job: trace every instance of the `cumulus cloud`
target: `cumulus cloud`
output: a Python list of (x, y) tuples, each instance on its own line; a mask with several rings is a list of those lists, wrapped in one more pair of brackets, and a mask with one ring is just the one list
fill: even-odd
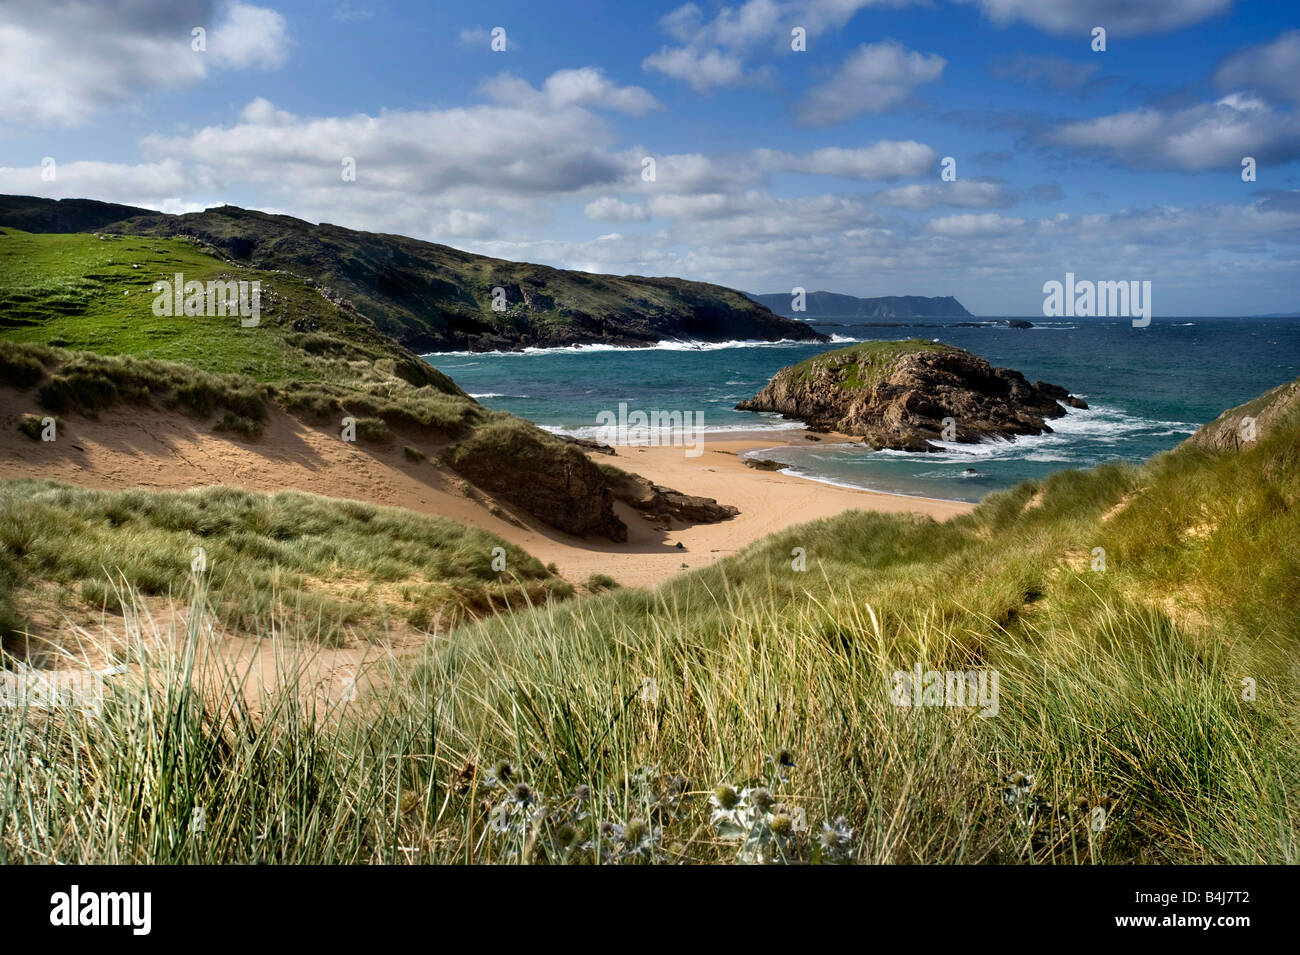
[(524, 80), (512, 74), (504, 74), (482, 84), (484, 91), (495, 101), (504, 105), (533, 109), (541, 107), (556, 110), (571, 106), (615, 111), (638, 116), (662, 107), (655, 97), (640, 87), (615, 85), (599, 68), (586, 67), (577, 69), (564, 69), (550, 75), (539, 90)]
[(1213, 82), (1219, 90), (1250, 90), (1294, 103), (1300, 103), (1300, 30), (1289, 30), (1268, 43), (1243, 49), (1224, 59), (1213, 73)]
[(917, 87), (939, 80), (947, 61), (941, 56), (910, 51), (894, 40), (879, 43), (865, 44), (848, 57), (833, 78), (807, 92), (799, 112), (799, 122), (809, 125), (826, 125), (842, 121), (865, 112), (878, 113), (905, 103)]
[(1003, 235), (1021, 228), (1026, 223), (1022, 218), (1004, 217), (995, 213), (963, 213), (932, 219), (927, 225), (927, 230), (940, 235), (959, 238)]
[[(108, 0), (88, 4), (73, 0), (11, 0), (0, 6), (0, 118), (30, 125), (74, 125), (88, 122), (98, 111), (130, 103), (149, 91), (182, 87), (196, 83), (216, 69), (277, 68), (285, 62), (290, 44), (284, 17), (272, 9), (241, 3), (215, 4), (206, 0)], [(192, 29), (205, 29), (206, 51), (192, 50)]]
[(477, 239), (491, 238), (497, 235), (499, 231), (496, 219), (489, 214), (461, 209), (451, 209), (437, 216), (433, 222), (430, 231), (432, 235), (452, 239), (464, 238)]
[[(267, 184), (295, 194), (304, 190), (356, 188), (388, 201), (401, 202), (449, 190), (478, 190), (488, 196), (555, 194), (613, 182), (625, 173), (625, 165), (608, 152), (609, 131), (595, 115), (583, 109), (538, 110), (492, 105), (442, 110), (397, 110), (340, 117), (299, 117), (259, 98), (246, 106), (235, 125), (206, 127), (189, 136), (148, 136), (141, 142), (148, 153), (202, 163), (230, 177)], [(339, 168), (344, 156), (356, 160), (356, 183), (342, 183)]]
[(927, 145), (912, 140), (904, 141), (880, 141), (869, 146), (854, 148), (826, 147), (804, 154), (791, 154), (769, 150), (756, 150), (754, 157), (759, 167), (772, 171), (799, 172), (864, 180), (885, 180), (925, 174), (933, 168), (937, 158), (935, 151)]
[(171, 159), (152, 163), (130, 164), (93, 161), (58, 161), (57, 157), (50, 157), (56, 160), (53, 169), (54, 177), (51, 181), (43, 176), (44, 167), (39, 164), (23, 167), (0, 167), (0, 194), (32, 195), (52, 199), (89, 197), (104, 201), (143, 207), (171, 213), (198, 211), (206, 206), (195, 197), (212, 193), (214, 183), (205, 173)]
[(929, 184), (910, 184), (881, 192), (872, 196), (875, 202), (884, 205), (913, 210), (921, 210), (944, 206), (979, 208), (1006, 208), (1015, 204), (1018, 198), (1009, 193), (1001, 183), (981, 180), (960, 180), (953, 182), (941, 182)]
[(1047, 134), (1048, 141), (1087, 153), (1099, 153), (1122, 165), (1133, 168), (1168, 168), (1183, 171), (1238, 167), (1243, 156), (1253, 156), (1260, 162), (1281, 162), (1300, 157), (1300, 120), (1294, 112), (1281, 112), (1257, 97), (1236, 92), (1213, 102), (1176, 110), (1145, 108), (1062, 125)]
[(696, 90), (704, 90), (712, 87), (730, 85), (740, 82), (745, 75), (743, 61), (739, 56), (716, 49), (701, 50), (687, 47), (672, 48), (666, 47), (644, 59), (642, 65), (644, 69), (660, 72), (670, 77), (687, 82)]
[(1093, 27), (1103, 26), (1109, 35), (1132, 36), (1168, 32), (1198, 23), (1228, 11), (1234, 0), (1144, 0), (1140, 3), (1129, 0), (964, 0), (977, 3), (983, 14), (996, 23), (1002, 25), (1023, 21), (1048, 32), (1059, 34), (1082, 33), (1085, 37)]
[(756, 81), (768, 75), (766, 69), (751, 67), (750, 60), (757, 54), (790, 52), (791, 28), (800, 26), (810, 38), (843, 26), (861, 9), (875, 5), (901, 7), (920, 0), (747, 0), (738, 6), (725, 6), (710, 20), (696, 3), (690, 2), (669, 12), (659, 20), (659, 28), (678, 44), (666, 45), (643, 61), (642, 67), (685, 82), (698, 90)]
[(225, 8), (224, 15), (207, 34), (207, 50), (214, 63), (234, 69), (260, 68), (265, 69), (276, 69), (284, 65), (287, 59), (289, 46), (285, 17), (274, 10), (241, 3), (234, 3)]
[[(1041, 307), (1043, 280), (1061, 277), (1063, 261), (1080, 274), (1121, 275), (1130, 273), (1135, 255), (1141, 257), (1143, 272), (1155, 280), (1163, 307), (1174, 309), (1174, 288), (1190, 307), (1231, 312), (1245, 274), (1276, 284), (1282, 276), (1293, 282), (1300, 243), (1300, 191), (1263, 190), (1251, 201), (1180, 208), (1159, 206), (1088, 215), (1059, 214), (1035, 219), (976, 212), (945, 216), (914, 224), (874, 214), (860, 196), (825, 195), (783, 199), (751, 189), (743, 194), (655, 198), (655, 215), (663, 217), (664, 227), (648, 234), (603, 236), (587, 240), (505, 239), (485, 243), (482, 251), (508, 258), (604, 272), (683, 275), (756, 292), (800, 286), (838, 289), (863, 294), (955, 294), (977, 313), (1034, 314)], [(1209, 260), (1203, 254), (1207, 241), (1221, 254)]]
[(588, 204), (584, 207), (584, 213), (588, 219), (620, 222), (645, 220), (651, 214), (646, 206), (625, 202), (613, 197), (603, 197)]

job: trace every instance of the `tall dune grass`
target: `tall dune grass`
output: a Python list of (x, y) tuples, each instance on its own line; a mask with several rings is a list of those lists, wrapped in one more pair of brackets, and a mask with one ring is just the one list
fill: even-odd
[[(622, 588), (578, 601), (550, 600), (437, 635), (416, 662), (376, 658), (377, 689), (350, 700), (303, 692), (301, 676), (310, 640), (300, 613), (266, 615), (259, 636), (285, 663), (257, 705), (242, 701), (213, 632), (210, 595), (200, 587), (160, 635), (122, 594), (130, 670), (111, 678), (100, 717), (69, 709), (0, 715), (0, 856), (4, 861), (382, 863), (1294, 863), (1300, 860), (1300, 747), (1296, 732), (1300, 473), (1295, 426), (1274, 430), (1245, 452), (1212, 456), (1189, 446), (1140, 466), (1063, 473), (989, 498), (971, 514), (946, 522), (859, 512), (791, 529), (652, 592)], [(997, 713), (962, 706), (902, 706), (892, 694), (898, 671), (997, 672)]]

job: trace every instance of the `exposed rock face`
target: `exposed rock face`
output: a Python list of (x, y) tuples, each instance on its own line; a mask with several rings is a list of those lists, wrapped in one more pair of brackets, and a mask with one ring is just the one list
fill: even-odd
[(574, 445), (588, 452), (604, 454), (612, 456), (616, 454), (614, 447), (592, 439), (588, 439), (569, 435), (557, 434), (556, 437), (566, 442)]
[(1240, 450), (1267, 436), (1275, 425), (1285, 418), (1300, 412), (1300, 379), (1276, 387), (1250, 402), (1224, 412), (1212, 422), (1201, 427), (1197, 432), (1187, 439), (1187, 443), (1216, 451)]
[(613, 511), (614, 498), (604, 473), (574, 445), (564, 443), (539, 430), (516, 421), (504, 420), (491, 423), (479, 429), (473, 437), (449, 450), (446, 461), (452, 468), (491, 494), (515, 505), (553, 527), (578, 536), (600, 535), (619, 543), (627, 540), (627, 527)]
[(1084, 409), (1086, 404), (1059, 386), (1038, 382), (1030, 383), (1016, 370), (992, 367), (986, 360), (962, 349), (915, 340), (907, 342), (870, 342), (827, 353), (799, 365), (781, 369), (755, 397), (736, 406), (742, 410), (776, 412), (805, 422), (811, 427), (859, 436), (873, 448), (923, 451), (940, 450), (930, 442), (942, 439), (945, 417), (955, 419), (954, 441), (972, 443), (990, 437), (1006, 438), (1052, 431), (1045, 421), (1066, 414), (1063, 404)]
[(610, 466), (602, 466), (602, 470), (608, 479), (611, 490), (615, 497), (640, 511), (653, 521), (665, 525), (673, 519), (688, 523), (714, 523), (729, 519), (740, 512), (735, 506), (718, 504), (716, 499), (684, 494), (675, 490), (654, 484), (644, 477), (619, 470)]

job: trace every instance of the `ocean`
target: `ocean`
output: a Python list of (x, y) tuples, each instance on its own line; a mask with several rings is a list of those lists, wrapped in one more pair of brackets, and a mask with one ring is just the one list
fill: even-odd
[(735, 411), (734, 404), (758, 391), (779, 368), (856, 341), (928, 338), (970, 350), (996, 365), (1018, 369), (1028, 378), (1059, 384), (1091, 405), (1049, 422), (1054, 433), (975, 445), (947, 444), (941, 453), (873, 452), (858, 445), (820, 444), (812, 447), (774, 448), (756, 454), (788, 464), (790, 472), (812, 480), (889, 492), (968, 501), (1062, 469), (1088, 467), (1110, 460), (1140, 461), (1175, 445), (1218, 414), (1300, 374), (1300, 319), (1155, 318), (1147, 328), (1133, 328), (1130, 322), (1093, 319), (1047, 322), (1031, 317), (1034, 329), (1017, 329), (991, 324), (963, 328), (936, 321), (922, 328), (817, 324), (818, 329), (835, 337), (833, 343), (667, 343), (644, 349), (593, 346), (508, 353), (441, 353), (424, 356), (486, 406), (509, 411), (552, 431), (595, 437), (599, 412), (617, 412), (621, 402), (630, 410), (694, 412), (701, 415), (705, 432), (772, 432), (801, 426), (774, 415)]

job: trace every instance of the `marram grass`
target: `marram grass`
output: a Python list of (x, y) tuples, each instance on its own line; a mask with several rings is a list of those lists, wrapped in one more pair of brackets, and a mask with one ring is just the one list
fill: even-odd
[[(310, 618), (286, 598), (252, 631), (278, 662), (269, 688), (245, 700), (213, 628), (220, 593), (171, 590), (180, 607), (154, 624), (128, 587), (119, 589), (115, 657), (100, 715), (69, 708), (0, 714), (0, 862), (565, 863), (1294, 863), (1300, 860), (1300, 748), (1296, 728), (1300, 574), (1300, 430), (1291, 421), (1241, 453), (1213, 455), (1188, 446), (1144, 464), (1063, 473), (990, 497), (971, 514), (945, 522), (860, 512), (793, 528), (652, 592), (622, 588), (574, 601), (523, 594), (533, 605), (436, 634), (417, 659), (394, 660), (375, 643), (354, 696), (303, 690), (316, 644)], [(1000, 679), (996, 714), (959, 706), (897, 706), (891, 691), (896, 672), (995, 671)], [(793, 570), (793, 548), (805, 550), (807, 570)]]
[(1229, 661), (1202, 655), (1161, 616), (1100, 601), (1089, 632), (1036, 633), (1033, 645), (993, 628), (981, 651), (1001, 671), (1001, 711), (987, 720), (966, 709), (898, 707), (889, 698), (889, 676), (902, 658), (941, 668), (968, 660), (967, 635), (931, 619), (923, 629), (891, 624), (844, 589), (828, 584), (822, 597), (791, 612), (776, 605), (739, 604), (720, 592), (709, 635), (662, 591), (642, 616), (617, 593), (570, 609), (554, 604), (437, 642), (413, 671), (377, 650), (356, 678), (383, 691), (325, 698), (302, 690), (309, 655), (288, 613), (263, 635), (277, 662), (271, 688), (243, 693), (240, 666), (215, 652), (203, 589), (160, 630), (126, 594), (127, 670), (107, 677), (100, 713), (69, 708), (4, 712), (0, 733), (0, 861), (13, 862), (543, 863), (736, 862), (978, 863), (1296, 862), (1296, 747), (1284, 705), (1239, 700)]

